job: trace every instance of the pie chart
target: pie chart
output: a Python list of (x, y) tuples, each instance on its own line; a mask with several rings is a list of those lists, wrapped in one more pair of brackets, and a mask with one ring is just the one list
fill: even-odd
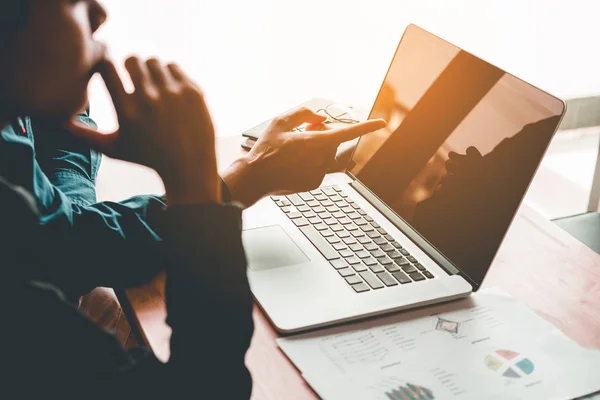
[(488, 369), (506, 378), (517, 379), (525, 377), (533, 373), (535, 367), (533, 362), (528, 358), (516, 352), (508, 350), (498, 350), (485, 356), (484, 362)]

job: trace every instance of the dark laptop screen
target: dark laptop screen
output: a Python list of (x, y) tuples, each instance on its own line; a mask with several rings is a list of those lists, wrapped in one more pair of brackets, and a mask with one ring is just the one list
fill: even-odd
[(360, 140), (349, 164), (349, 172), (390, 207), (470, 279), (478, 284), (482, 282), (564, 112), (563, 102), (468, 53), (415, 26), (408, 26), (371, 113), (371, 118), (383, 118), (388, 121), (388, 128), (368, 135)]

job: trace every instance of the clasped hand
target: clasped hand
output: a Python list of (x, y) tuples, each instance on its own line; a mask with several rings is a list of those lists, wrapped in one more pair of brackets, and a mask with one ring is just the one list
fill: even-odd
[[(126, 92), (114, 65), (107, 61), (100, 66), (99, 70), (114, 103), (120, 128), (111, 134), (101, 134), (74, 121), (68, 122), (68, 129), (75, 135), (85, 140), (93, 147), (107, 156), (144, 165), (156, 170), (164, 181), (168, 204), (221, 203), (221, 183), (217, 168), (214, 126), (201, 90), (174, 64), (164, 65), (154, 58), (144, 62), (132, 56), (125, 64), (134, 86), (133, 93)], [(324, 123), (327, 118), (304, 107), (276, 118), (247, 155), (237, 160), (223, 175), (234, 200), (249, 206), (266, 195), (306, 191), (318, 187), (334, 160), (339, 145), (365, 134), (385, 127), (385, 120), (373, 120), (337, 129), (327, 129)], [(306, 132), (293, 132), (294, 128), (307, 123)]]

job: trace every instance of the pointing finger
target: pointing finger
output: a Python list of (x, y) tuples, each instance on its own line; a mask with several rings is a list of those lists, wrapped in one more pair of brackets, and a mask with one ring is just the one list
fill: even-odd
[(341, 128), (331, 130), (323, 132), (311, 134), (316, 140), (322, 140), (331, 144), (338, 145), (345, 142), (350, 141), (366, 134), (385, 128), (387, 124), (386, 120), (378, 119), (373, 119), (360, 123)]
[(284, 131), (290, 131), (295, 128), (305, 123), (314, 124), (319, 124), (324, 122), (328, 119), (326, 116), (318, 114), (315, 112), (305, 107), (301, 107), (290, 112), (282, 115), (274, 119), (274, 123), (281, 129)]

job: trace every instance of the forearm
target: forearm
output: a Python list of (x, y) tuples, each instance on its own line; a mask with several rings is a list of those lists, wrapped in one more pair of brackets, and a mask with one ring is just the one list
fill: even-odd
[(167, 272), (166, 296), (169, 325), (173, 328), (171, 343), (171, 356), (168, 366), (177, 370), (178, 375), (188, 377), (192, 382), (199, 376), (204, 377), (203, 390), (216, 394), (224, 387), (228, 387), (228, 398), (249, 398), (251, 390), (251, 378), (244, 364), (244, 359), (253, 332), (252, 309), (253, 304), (246, 274), (246, 261), (241, 239), (241, 210), (233, 206), (204, 205), (200, 206), (175, 207), (167, 211), (165, 229), (165, 247), (166, 257), (170, 262)]

